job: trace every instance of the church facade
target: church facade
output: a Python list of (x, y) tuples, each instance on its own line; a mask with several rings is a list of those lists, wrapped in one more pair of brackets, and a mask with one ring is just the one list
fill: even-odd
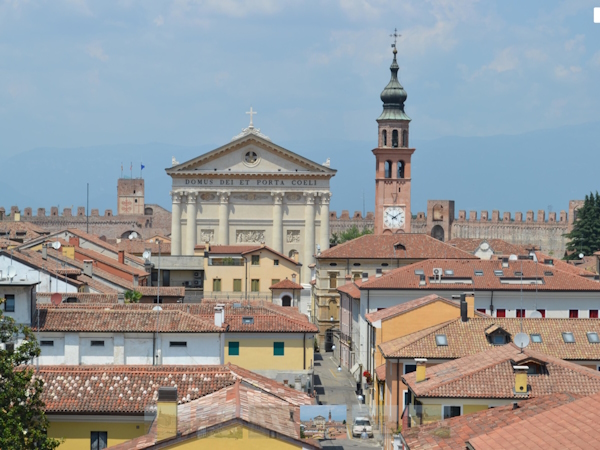
[(330, 182), (336, 171), (327, 166), (316, 163), (276, 144), (254, 127), (251, 118), (250, 126), (234, 137), (230, 143), (183, 163), (178, 163), (165, 171), (172, 179), (172, 206), (171, 255), (194, 255), (195, 247), (207, 243), (225, 245), (265, 244), (275, 250), (302, 263), (301, 278), (302, 283), (310, 283), (310, 264), (314, 263), (314, 255), (321, 250), (329, 248)]

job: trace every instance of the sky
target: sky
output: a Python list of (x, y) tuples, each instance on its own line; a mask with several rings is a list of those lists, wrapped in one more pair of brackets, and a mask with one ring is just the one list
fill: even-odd
[[(498, 0), (174, 0), (168, 1), (0, 0), (0, 160), (37, 148), (67, 148), (152, 143), (209, 148), (222, 145), (247, 125), (250, 105), (258, 112), (253, 123), (277, 143), (351, 141), (376, 143), (377, 118), (381, 111), (380, 93), (389, 79), (391, 33), (397, 27), (400, 79), (408, 94), (405, 110), (411, 118), (411, 139), (418, 142), (448, 137), (488, 137), (554, 129), (600, 121), (600, 24), (593, 24), (593, 7), (600, 6), (600, 0)], [(356, 167), (356, 178), (362, 174), (362, 167)]]

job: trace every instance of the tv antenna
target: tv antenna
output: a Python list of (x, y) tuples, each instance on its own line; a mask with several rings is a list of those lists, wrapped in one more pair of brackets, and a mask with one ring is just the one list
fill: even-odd
[(519, 332), (521, 333), (516, 334), (513, 340), (515, 344), (516, 345), (521, 349), (521, 353), (522, 353), (524, 348), (525, 348), (529, 345), (530, 339), (528, 334), (527, 333)]

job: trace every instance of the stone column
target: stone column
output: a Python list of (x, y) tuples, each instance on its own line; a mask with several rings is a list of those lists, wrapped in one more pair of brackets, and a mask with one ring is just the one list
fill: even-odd
[(197, 194), (193, 192), (188, 192), (187, 197), (187, 216), (186, 239), (186, 248), (184, 254), (192, 256), (194, 255), (194, 248), (197, 242), (197, 227), (196, 223), (197, 215)]
[(272, 195), (274, 200), (273, 211), (273, 225), (272, 234), (273, 238), (272, 243), (272, 248), (279, 253), (283, 253), (283, 198), (284, 194), (281, 192), (274, 192), (270, 195)]
[(181, 248), (181, 194), (177, 192), (171, 192), (172, 200), (172, 214), (171, 237), (171, 255), (177, 256), (181, 254), (182, 249)]
[(305, 192), (304, 195), (306, 198), (305, 214), (304, 245), (304, 257), (302, 261), (302, 282), (306, 283), (310, 283), (310, 270), (308, 266), (314, 262), (315, 246), (315, 194)]
[(218, 243), (222, 245), (229, 245), (229, 200), (230, 192), (221, 192), (218, 194), (220, 199), (219, 212), (219, 222), (218, 239)]
[(329, 217), (329, 209), (331, 194), (330, 192), (323, 192), (321, 195), (320, 225), (320, 250), (323, 251), (328, 249), (330, 244), (329, 243), (330, 228)]

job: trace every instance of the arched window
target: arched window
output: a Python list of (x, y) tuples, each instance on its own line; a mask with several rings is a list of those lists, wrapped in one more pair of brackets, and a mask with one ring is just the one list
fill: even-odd
[(431, 235), (432, 237), (441, 241), (444, 241), (444, 234), (445, 236), (444, 230), (440, 225), (436, 225), (432, 228)]
[(393, 130), (392, 135), (392, 147), (396, 148), (397, 146), (398, 148), (398, 130)]
[(153, 215), (153, 209), (150, 207), (146, 207), (144, 211), (144, 214), (147, 215)]
[(397, 178), (401, 178), (400, 179), (404, 178), (404, 161), (398, 161), (397, 166)]
[(408, 134), (407, 130), (403, 130), (402, 135), (402, 147), (408, 147)]
[(388, 160), (389, 161), (385, 161), (385, 178), (391, 178), (392, 170), (392, 162)]
[(383, 130), (382, 133), (382, 143), (384, 147), (387, 146), (387, 130)]

